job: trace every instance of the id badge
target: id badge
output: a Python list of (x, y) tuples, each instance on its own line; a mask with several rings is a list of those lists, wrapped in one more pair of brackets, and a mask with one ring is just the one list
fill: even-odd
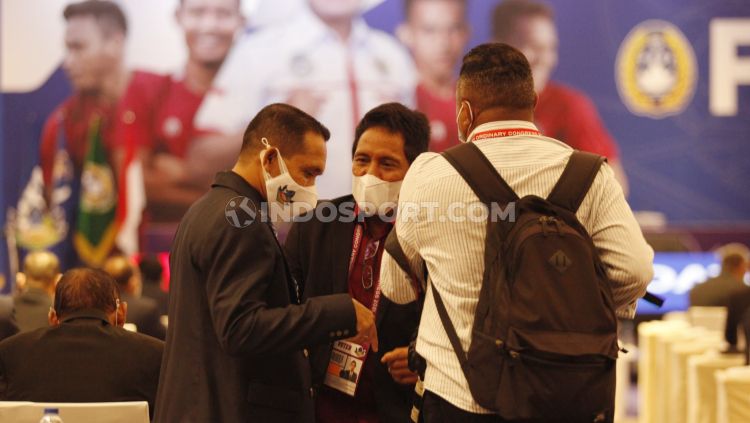
[(370, 347), (342, 340), (334, 342), (332, 352), (326, 372), (324, 383), (330, 387), (353, 397), (359, 382), (363, 365)]

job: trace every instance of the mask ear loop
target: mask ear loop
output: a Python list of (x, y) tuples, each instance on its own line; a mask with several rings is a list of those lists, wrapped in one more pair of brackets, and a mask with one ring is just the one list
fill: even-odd
[[(281, 155), (281, 153), (279, 149), (271, 146), (267, 138), (262, 136), (261, 141), (261, 142), (267, 150), (270, 149), (275, 149), (277, 152), (279, 163), (280, 174), (289, 173), (284, 161)], [(261, 153), (261, 161), (263, 160), (262, 151)]]
[(119, 298), (116, 298), (115, 301), (116, 306), (115, 313), (115, 326), (118, 326), (118, 314), (120, 307), (120, 302)]

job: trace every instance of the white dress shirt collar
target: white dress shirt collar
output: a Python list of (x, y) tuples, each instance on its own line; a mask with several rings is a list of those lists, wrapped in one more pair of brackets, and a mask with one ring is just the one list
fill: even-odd
[(520, 128), (534, 130), (538, 131), (538, 129), (534, 123), (528, 121), (518, 120), (506, 120), (504, 121), (494, 121), (485, 123), (480, 125), (473, 129), (467, 139), (470, 141), (474, 138), (475, 134), (486, 131), (502, 129), (516, 128)]

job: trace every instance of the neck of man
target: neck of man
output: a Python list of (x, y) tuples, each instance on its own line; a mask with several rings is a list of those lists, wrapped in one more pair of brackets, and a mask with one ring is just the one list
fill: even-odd
[(452, 74), (438, 75), (426, 73), (422, 73), (423, 76), (420, 80), (421, 85), (425, 87), (427, 91), (433, 95), (442, 99), (453, 98), (455, 97), (455, 89), (456, 87), (455, 80)]
[(204, 94), (210, 89), (211, 85), (221, 66), (221, 62), (215, 63), (201, 62), (191, 59), (187, 63), (185, 69), (185, 75), (184, 80), (186, 85), (190, 91), (199, 94)]
[(500, 121), (516, 120), (532, 122), (534, 121), (533, 109), (512, 109), (500, 107), (492, 107), (479, 112), (476, 117), (473, 125), (471, 129), (473, 130), (477, 127), (485, 123)]
[(259, 168), (260, 164), (247, 164), (241, 158), (232, 169), (232, 171), (244, 179), (246, 182), (260, 193), (262, 198), (267, 199), (268, 198), (265, 186), (265, 181), (262, 176), (262, 172)]
[(378, 215), (367, 217), (365, 219), (367, 225), (367, 229), (371, 236), (375, 237), (376, 239), (380, 239), (384, 237), (391, 229), (391, 225), (389, 221), (384, 221), (382, 217)]
[(325, 25), (335, 32), (343, 43), (348, 42), (352, 31), (353, 23), (351, 17), (345, 17), (325, 18), (318, 15), (319, 19), (324, 22)]
[(131, 78), (131, 73), (127, 71), (123, 65), (119, 64), (116, 68), (116, 70), (107, 75), (102, 83), (101, 89), (99, 92), (99, 99), (106, 104), (116, 104), (124, 95)]

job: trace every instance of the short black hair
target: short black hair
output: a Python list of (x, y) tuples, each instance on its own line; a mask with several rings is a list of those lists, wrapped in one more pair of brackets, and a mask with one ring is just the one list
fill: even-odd
[(142, 257), (139, 263), (139, 267), (141, 274), (144, 283), (160, 283), (163, 273), (163, 267), (158, 258), (154, 255), (149, 254)]
[(260, 110), (248, 125), (244, 133), (240, 157), (259, 151), (263, 148), (261, 139), (266, 137), (271, 146), (279, 148), (282, 154), (289, 156), (298, 152), (304, 146), (304, 137), (309, 131), (318, 134), (327, 142), (330, 137), (330, 131), (312, 116), (293, 106), (281, 103), (276, 103), (267, 106)]
[(420, 1), (452, 1), (458, 3), (462, 6), (465, 11), (467, 7), (467, 0), (404, 0), (404, 15), (407, 19), (410, 17), (414, 4)]
[(54, 309), (59, 319), (73, 312), (88, 309), (94, 309), (109, 313), (116, 310), (116, 299), (120, 298), (117, 286), (113, 278), (101, 270), (86, 268), (74, 268), (64, 273), (57, 285), (55, 290)]
[(359, 140), (364, 132), (370, 128), (377, 127), (386, 129), (392, 133), (398, 133), (402, 135), (404, 140), (404, 153), (410, 165), (420, 153), (427, 152), (430, 138), (430, 128), (428, 118), (422, 113), (408, 108), (402, 104), (393, 102), (380, 105), (367, 112), (357, 126), (352, 150), (352, 156), (356, 151)]
[(87, 0), (82, 2), (69, 4), (64, 10), (63, 15), (66, 21), (74, 17), (86, 16), (90, 16), (94, 17), (105, 34), (110, 34), (114, 32), (120, 32), (127, 35), (127, 20), (123, 11), (116, 3), (105, 0)]
[(509, 45), (502, 43), (487, 43), (475, 47), (465, 55), (459, 76), (458, 85), (460, 91), (474, 94), (471, 102), (473, 106), (483, 109), (494, 107), (500, 107), (517, 110), (534, 109), (536, 97), (531, 69), (528, 61), (522, 53)]
[(554, 13), (551, 7), (545, 3), (532, 0), (504, 0), (495, 7), (492, 16), (492, 33), (494, 41), (499, 42), (509, 42), (515, 32), (515, 24), (520, 18), (541, 16), (554, 21)]

